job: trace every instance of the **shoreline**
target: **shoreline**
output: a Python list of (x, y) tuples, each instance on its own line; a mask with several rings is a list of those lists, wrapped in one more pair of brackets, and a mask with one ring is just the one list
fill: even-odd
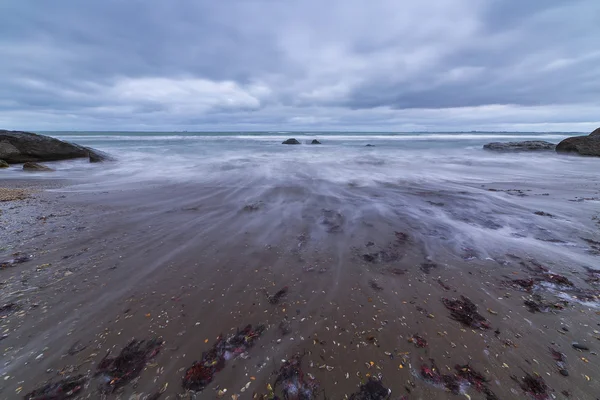
[[(2, 203), (3, 238), (10, 238), (0, 254), (2, 262), (17, 251), (32, 259), (0, 271), (3, 287), (3, 304), (17, 304), (3, 315), (2, 326), (6, 336), (1, 342), (5, 361), (0, 389), (3, 396), (21, 396), (51, 380), (83, 373), (89, 380), (79, 397), (97, 397), (102, 378), (94, 375), (108, 349), (113, 357), (132, 340), (160, 337), (165, 341), (159, 353), (145, 367), (136, 384), (127, 384), (108, 397), (128, 397), (134, 393), (149, 396), (164, 389), (164, 399), (186, 393), (180, 383), (185, 371), (211, 347), (219, 334), (231, 334), (247, 325), (264, 324), (266, 330), (244, 357), (229, 361), (198, 397), (215, 396), (226, 388), (226, 398), (238, 393), (241, 399), (267, 393), (267, 384), (273, 384), (282, 360), (291, 360), (296, 353), (305, 354), (301, 366), (319, 382), (319, 395), (338, 399), (357, 391), (369, 376), (383, 375), (382, 383), (395, 397), (444, 399), (451, 395), (441, 386), (424, 378), (421, 369), (432, 357), (444, 374), (451, 373), (455, 364), (468, 364), (489, 378), (488, 386), (500, 399), (526, 395), (510, 375), (540, 374), (559, 399), (564, 389), (578, 399), (600, 390), (596, 355), (574, 349), (571, 342), (585, 343), (594, 353), (600, 342), (596, 339), (598, 302), (576, 302), (574, 288), (554, 285), (536, 265), (543, 265), (572, 282), (575, 288), (598, 291), (586, 281), (586, 269), (549, 254), (532, 254), (529, 247), (493, 258), (464, 249), (458, 253), (435, 245), (412, 221), (390, 216), (366, 209), (357, 218), (345, 205), (324, 197), (297, 210), (311, 195), (298, 188), (281, 188), (258, 201), (242, 202), (228, 190), (172, 184), (169, 189), (155, 188), (87, 193), (64, 191), (38, 192), (29, 200)], [(594, 198), (597, 188), (575, 190), (507, 184), (487, 184), (481, 190), (482, 199), (532, 206), (539, 198), (555, 200), (567, 217), (574, 204), (592, 233), (594, 200), (570, 201), (577, 198)], [(470, 328), (453, 319), (443, 300), (464, 296), (473, 301), (491, 329)], [(523, 299), (539, 293), (545, 303), (554, 304), (559, 293), (565, 293), (568, 305), (541, 313), (529, 313)], [(465, 201), (466, 195), (443, 191), (414, 193), (442, 208)], [(548, 348), (552, 347), (567, 355), (568, 377), (562, 376)], [(505, 283), (515, 279), (540, 279), (532, 292)], [(271, 304), (268, 297), (286, 286), (288, 291), (278, 304)], [(428, 342), (422, 349), (408, 341), (415, 334)], [(473, 398), (485, 398), (473, 386), (463, 388)], [(566, 246), (539, 240), (541, 246)], [(532, 216), (546, 223), (560, 223), (538, 216)], [(581, 259), (592, 257), (581, 248)], [(28, 184), (13, 180), (11, 187)]]

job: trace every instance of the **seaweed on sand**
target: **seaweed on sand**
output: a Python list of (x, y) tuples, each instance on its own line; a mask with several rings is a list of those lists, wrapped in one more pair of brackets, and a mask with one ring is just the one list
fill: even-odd
[(523, 391), (531, 396), (537, 400), (544, 400), (549, 398), (548, 387), (542, 377), (538, 375), (533, 376), (527, 373), (526, 372), (525, 378), (524, 376), (520, 382), (516, 376), (510, 377), (518, 383)]
[(454, 394), (459, 394), (460, 390), (460, 384), (459, 380), (456, 376), (452, 375), (447, 375), (441, 374), (439, 369), (436, 365), (433, 359), (430, 359), (430, 367), (426, 364), (422, 364), (420, 371), (421, 377), (431, 384), (444, 386), (447, 390)]
[(99, 389), (104, 392), (112, 392), (116, 389), (127, 384), (139, 376), (148, 361), (155, 357), (159, 352), (163, 342), (161, 338), (156, 338), (149, 340), (133, 340), (126, 345), (117, 357), (109, 357), (109, 353), (100, 361), (95, 375), (102, 375), (104, 381)]
[(191, 367), (187, 369), (182, 380), (182, 385), (184, 389), (200, 391), (210, 384), (214, 378), (215, 374), (223, 369), (226, 361), (237, 357), (244, 353), (253, 346), (256, 340), (261, 336), (264, 331), (265, 327), (259, 324), (254, 330), (250, 324), (242, 330), (226, 339), (220, 334), (217, 340), (209, 351), (203, 353), (201, 361), (195, 361)]
[(485, 317), (484, 317), (477, 312), (477, 307), (471, 300), (464, 296), (461, 296), (461, 299), (452, 299), (443, 298), (442, 301), (446, 308), (451, 311), (451, 317), (455, 320), (460, 322), (469, 327), (481, 329), (489, 329), (490, 327), (488, 322)]
[(456, 364), (455, 368), (458, 377), (465, 380), (479, 392), (485, 393), (486, 400), (498, 400), (498, 399), (494, 392), (489, 388), (488, 384), (489, 380), (480, 373), (473, 369), (469, 364), (464, 365), (460, 365)]
[(350, 395), (349, 400), (381, 400), (388, 399), (391, 394), (391, 390), (383, 386), (382, 381), (373, 377), (369, 377), (369, 379), (365, 383), (360, 386), (358, 391)]
[(268, 296), (268, 300), (270, 304), (278, 304), (280, 301), (282, 297), (286, 296), (288, 291), (288, 287), (286, 286), (274, 294), (270, 296)]
[[(316, 393), (318, 389), (318, 383), (312, 375), (303, 371), (301, 367), (302, 361), (302, 355), (298, 354), (285, 361), (280, 368), (273, 386), (276, 390), (280, 385), (282, 391), (284, 400), (310, 400), (316, 397)], [(278, 399), (277, 395), (272, 398)]]
[(79, 375), (67, 378), (66, 378), (56, 382), (51, 382), (23, 396), (25, 400), (59, 400), (68, 399), (78, 394), (83, 388), (87, 380), (87, 378), (83, 375)]

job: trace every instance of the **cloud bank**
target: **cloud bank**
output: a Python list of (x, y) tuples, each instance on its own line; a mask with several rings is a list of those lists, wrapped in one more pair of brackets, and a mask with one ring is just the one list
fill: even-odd
[(294, 0), (55, 0), (51, 1), (7, 0), (0, 7), (0, 128), (46, 130), (313, 130), (402, 131), (500, 130), (535, 131), (589, 131), (600, 126), (600, 23), (600, 2), (596, 0), (403, 0), (340, 1)]

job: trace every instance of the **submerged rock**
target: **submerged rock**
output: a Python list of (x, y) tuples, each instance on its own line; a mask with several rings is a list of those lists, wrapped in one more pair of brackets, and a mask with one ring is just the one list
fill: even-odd
[(5, 161), (1, 159), (0, 160), (0, 168), (8, 168), (9, 166), (9, 164)]
[(283, 144), (292, 145), (296, 145), (300, 144), (300, 142), (294, 138), (290, 138), (281, 143)]
[(535, 151), (550, 151), (555, 149), (556, 145), (552, 143), (544, 141), (522, 141), (518, 142), (494, 142), (486, 144), (482, 147), (486, 150), (505, 152)]
[(54, 171), (54, 169), (48, 167), (37, 163), (31, 162), (25, 162), (23, 166), (23, 170), (28, 171), (45, 171), (47, 172)]
[(321, 144), (321, 142), (316, 139), (313, 139), (311, 143), (312, 144)]
[(108, 159), (108, 155), (93, 149), (62, 141), (51, 137), (28, 132), (16, 131), (0, 130), (0, 158), (9, 163), (20, 163), (46, 161), (54, 161), (78, 158), (84, 158), (89, 157), (91, 162), (96, 162)]
[(589, 135), (587, 136), (576, 136), (565, 139), (556, 146), (556, 152), (563, 153), (573, 153), (585, 156), (595, 156), (600, 157), (600, 128), (598, 128)]

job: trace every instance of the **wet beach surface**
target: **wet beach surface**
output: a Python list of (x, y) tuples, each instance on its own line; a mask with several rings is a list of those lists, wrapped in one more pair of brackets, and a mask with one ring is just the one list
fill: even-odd
[[(600, 194), (597, 182), (567, 184), (554, 182), (429, 184), (421, 182), (383, 183), (371, 186), (352, 183), (336, 185), (313, 178), (297, 183), (258, 186), (214, 182), (147, 185), (143, 188), (113, 189), (74, 186), (59, 181), (62, 187), (31, 193), (31, 198), (0, 203), (1, 350), (0, 391), (1, 398), (45, 398), (31, 391), (69, 378), (74, 398), (247, 398), (305, 394), (320, 399), (361, 398), (379, 382), (394, 399), (442, 399), (467, 396), (473, 399), (514, 398), (595, 399), (599, 390), (600, 308)], [(110, 363), (133, 340), (146, 340), (132, 357), (121, 370)], [(199, 368), (195, 361), (216, 362), (209, 368)], [(23, 181), (13, 181), (12, 187), (23, 187)], [(385, 389), (373, 398), (388, 397)], [(250, 324), (248, 331), (228, 340)]]

